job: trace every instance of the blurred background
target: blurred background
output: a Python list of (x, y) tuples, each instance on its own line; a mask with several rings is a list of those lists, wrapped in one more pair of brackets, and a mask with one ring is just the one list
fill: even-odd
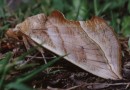
[[(0, 23), (2, 23), (5, 25), (9, 24), (9, 26), (11, 26), (10, 24), (14, 25), (14, 23), (16, 24), (22, 21), (27, 17), (40, 13), (44, 13), (48, 15), (53, 11), (56, 10), (62, 11), (67, 19), (74, 20), (85, 20), (89, 19), (93, 16), (98, 16), (103, 18), (108, 21), (108, 22), (115, 30), (118, 34), (128, 37), (130, 36), (130, 0), (0, 0), (0, 18), (5, 21)], [(7, 17), (9, 19), (10, 17), (10, 20), (13, 16), (13, 22), (8, 22), (9, 20), (6, 21)]]
[[(127, 76), (128, 78), (130, 75), (130, 43), (130, 0), (0, 0), (0, 84), (0, 90), (5, 90), (1, 88), (4, 88), (9, 86), (9, 85), (16, 88), (28, 88), (22, 83), (16, 82), (20, 80), (22, 81), (20, 82), (27, 81), (26, 77), (30, 76), (31, 74), (27, 74), (28, 71), (32, 71), (32, 74), (41, 69), (39, 68), (35, 69), (37, 65), (41, 65), (40, 64), (44, 66), (43, 61), (44, 60), (35, 60), (27, 64), (26, 64), (22, 66), (26, 68), (20, 69), (11, 68), (15, 66), (16, 65), (12, 62), (8, 62), (8, 61), (17, 59), (18, 58), (17, 62), (19, 63), (19, 60), (25, 60), (30, 58), (25, 56), (31, 53), (28, 53), (26, 53), (26, 50), (23, 43), (22, 42), (16, 43), (18, 41), (6, 38), (5, 32), (10, 28), (14, 28), (18, 23), (22, 22), (28, 17), (41, 13), (45, 13), (46, 15), (50, 15), (52, 11), (57, 10), (61, 11), (65, 16), (67, 19), (72, 20), (83, 20), (85, 21), (90, 19), (94, 16), (98, 16), (105, 19), (108, 23), (109, 25), (113, 27), (120, 41), (122, 48), (123, 63), (125, 62), (123, 69)], [(86, 72), (82, 72), (81, 70), (78, 71), (74, 66), (74, 65), (67, 64), (62, 62), (63, 65), (59, 62), (62, 68), (64, 65), (68, 65), (64, 68), (53, 70), (50, 72), (55, 72), (57, 74), (50, 74), (43, 72), (35, 77), (36, 78), (32, 77), (32, 81), (29, 81), (28, 84), (32, 87), (39, 87), (43, 86), (45, 88), (48, 86), (55, 86), (60, 88), (64, 88), (71, 87), (75, 85), (75, 83), (76, 82), (71, 79), (71, 75), (75, 75), (79, 74), (79, 71), (84, 74), (83, 75), (78, 77), (80, 79), (78, 80), (86, 81), (89, 83), (94, 82), (92, 83), (100, 82), (104, 83), (109, 83), (113, 82), (113, 81), (101, 79), (101, 78), (94, 76)], [(120, 87), (110, 87), (111, 89), (110, 88), (109, 90), (125, 90), (127, 86), (121, 87), (121, 84)], [(15, 89), (18, 90), (35, 90), (33, 89)], [(46, 53), (49, 57), (50, 57), (50, 53)], [(15, 54), (11, 54), (9, 51), (13, 52)], [(70, 66), (74, 67), (74, 69), (72, 68), (67, 67)], [(7, 90), (16, 90), (14, 89), (6, 89)], [(66, 67), (70, 68), (66, 70)], [(117, 89), (113, 89), (114, 88), (119, 88)], [(31, 52), (32, 57), (34, 54), (33, 55)], [(128, 65), (126, 65), (127, 63), (128, 61)], [(14, 80), (14, 82), (10, 81)], [(106, 89), (102, 89), (104, 90), (108, 90)], [(21, 54), (24, 53), (23, 55)], [(129, 83), (128, 86), (129, 88)]]

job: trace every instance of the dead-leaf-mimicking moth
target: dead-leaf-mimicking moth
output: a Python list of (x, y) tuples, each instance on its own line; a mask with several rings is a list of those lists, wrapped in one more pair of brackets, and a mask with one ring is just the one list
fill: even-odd
[(24, 21), (16, 26), (13, 30), (13, 31), (17, 33), (20, 32), (28, 37), (38, 44), (40, 44), (45, 48), (58, 55), (62, 55), (69, 54), (63, 58), (67, 60), (72, 63), (89, 72), (100, 77), (107, 79), (111, 79), (115, 80), (122, 79), (121, 70), (121, 55), (120, 46), (118, 42), (117, 38), (112, 28), (102, 19), (98, 17), (94, 17), (90, 20), (86, 21), (72, 21), (65, 19), (64, 15), (61, 12), (57, 11), (53, 11), (51, 15), (47, 16), (44, 14), (40, 14), (33, 16), (29, 17)]

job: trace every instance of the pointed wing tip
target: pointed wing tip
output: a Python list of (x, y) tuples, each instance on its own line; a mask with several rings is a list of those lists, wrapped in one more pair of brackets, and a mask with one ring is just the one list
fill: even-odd
[(118, 80), (122, 80), (123, 78), (121, 74), (119, 75), (118, 76)]

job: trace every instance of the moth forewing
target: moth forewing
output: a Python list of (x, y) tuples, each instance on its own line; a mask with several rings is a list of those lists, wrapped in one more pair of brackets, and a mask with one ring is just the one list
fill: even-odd
[(58, 55), (64, 55), (68, 54), (69, 55), (64, 58), (67, 60), (85, 70), (93, 74), (103, 78), (116, 80), (122, 78), (120, 69), (121, 63), (119, 63), (121, 58), (119, 58), (121, 53), (119, 50), (119, 44), (117, 39), (110, 27), (106, 25), (105, 21), (97, 17), (93, 19), (86, 22), (84, 21), (79, 21), (81, 22), (75, 21), (70, 21), (64, 18), (63, 14), (58, 11), (55, 11), (48, 17), (43, 14), (40, 14), (30, 17), (17, 27), (13, 30), (19, 30), (25, 34), (34, 41), (39, 44), (42, 44), (43, 47)]

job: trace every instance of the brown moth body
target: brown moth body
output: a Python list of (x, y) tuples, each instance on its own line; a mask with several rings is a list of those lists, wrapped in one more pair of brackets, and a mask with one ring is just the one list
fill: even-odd
[(30, 38), (38, 44), (40, 44), (45, 48), (49, 50), (58, 55), (62, 55), (69, 54), (64, 58), (67, 60), (85, 70), (93, 74), (103, 78), (116, 80), (122, 78), (121, 73), (121, 55), (120, 46), (112, 28), (108, 26), (106, 22), (102, 19), (98, 17), (95, 17), (88, 21), (70, 21), (65, 19), (63, 15), (63, 14), (58, 11), (54, 11), (50, 16), (47, 16), (43, 14), (39, 14), (28, 18), (23, 22), (17, 25), (13, 30), (13, 31), (17, 32), (21, 32)]

